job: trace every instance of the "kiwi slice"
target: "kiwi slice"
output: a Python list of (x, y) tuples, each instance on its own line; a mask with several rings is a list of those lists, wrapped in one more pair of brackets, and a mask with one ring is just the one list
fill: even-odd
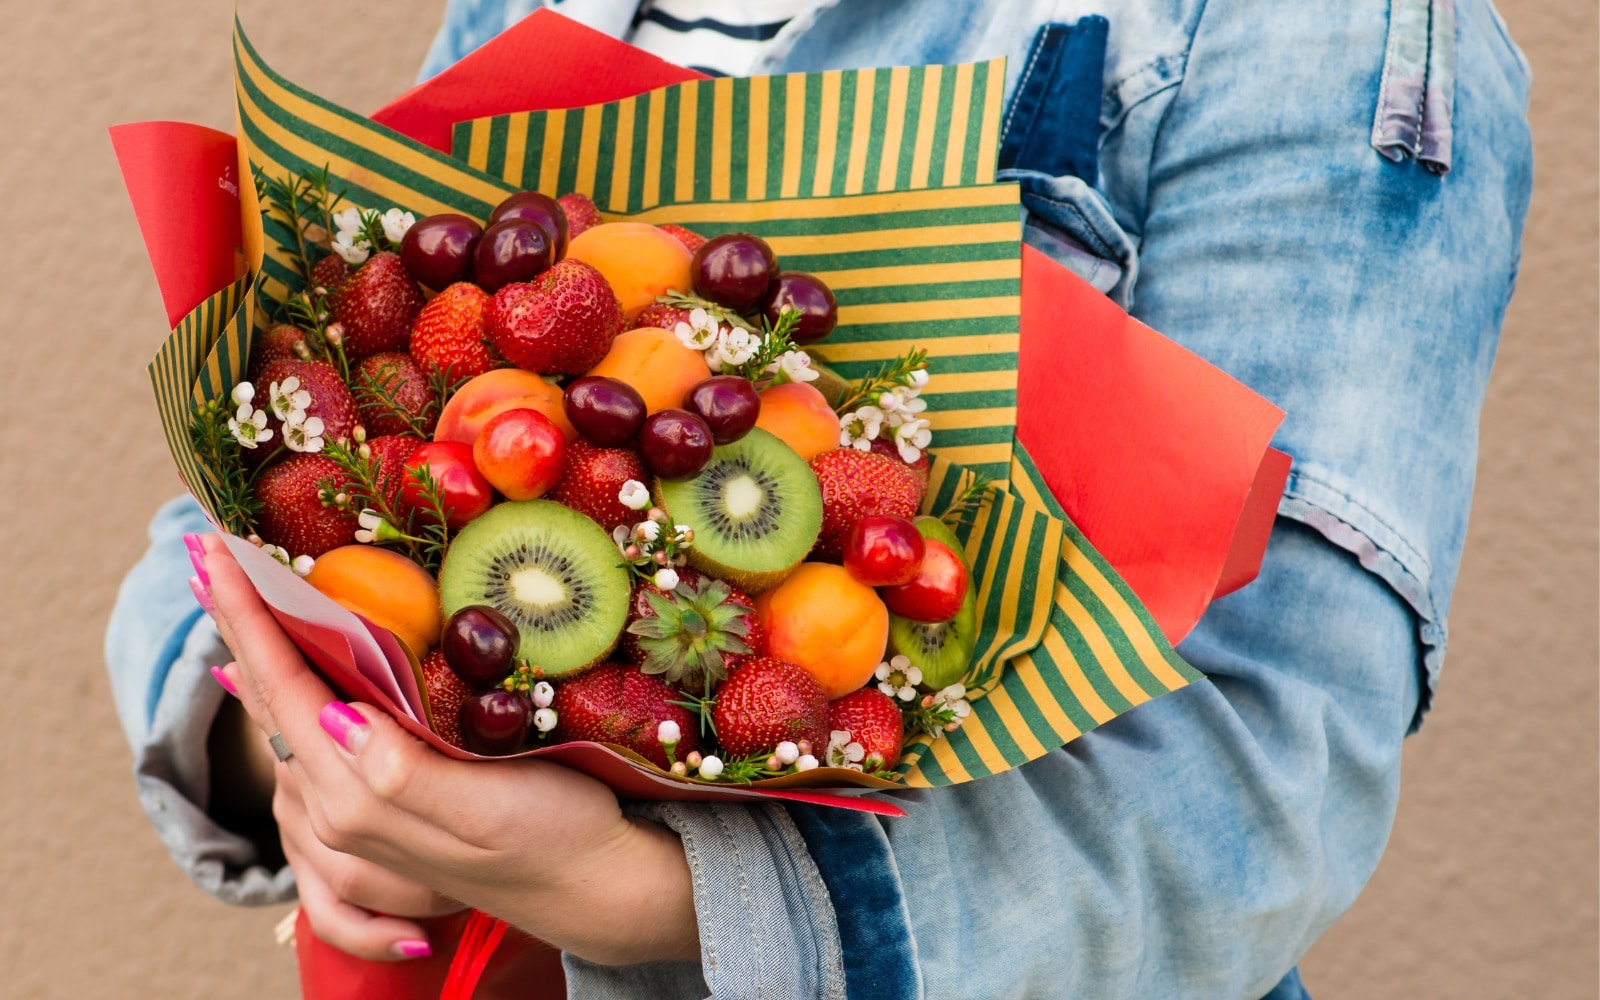
[(547, 500), (500, 503), (464, 527), (450, 545), (439, 573), (441, 603), (446, 617), (467, 605), (486, 604), (498, 609), (518, 625), (520, 636), (518, 655), (553, 678), (580, 672), (605, 658), (615, 646), (628, 616), (630, 579), (613, 542), (595, 522), (571, 509)]
[(818, 482), (807, 463), (791, 448), (766, 430), (754, 429), (738, 441), (715, 448), (707, 468), (691, 479), (657, 481), (658, 500), (676, 522), (691, 526), (695, 537), (689, 553), (690, 565), (714, 577), (724, 579), (751, 593), (775, 586), (806, 558), (821, 531), (822, 503)]
[[(960, 609), (953, 619), (937, 623), (916, 622), (890, 613), (889, 648), (891, 654), (905, 654), (922, 672), (924, 685), (938, 689), (961, 680), (969, 670), (975, 647), (978, 623), (977, 617), (976, 580), (968, 588)], [(939, 518), (920, 516), (912, 521), (923, 537), (942, 542), (960, 557), (963, 553), (963, 547), (952, 531)]]

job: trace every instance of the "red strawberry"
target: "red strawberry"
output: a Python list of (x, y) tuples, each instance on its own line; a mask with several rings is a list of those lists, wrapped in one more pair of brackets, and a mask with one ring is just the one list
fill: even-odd
[(312, 279), (315, 287), (324, 288), (329, 296), (335, 300), (351, 273), (350, 265), (341, 257), (336, 254), (330, 254), (317, 262), (312, 268)]
[(602, 224), (603, 220), (597, 208), (588, 196), (580, 192), (572, 192), (556, 199), (566, 217), (569, 231), (569, 240), (576, 237), (585, 230)]
[(425, 433), (431, 433), (438, 416), (436, 401), (427, 377), (410, 355), (396, 352), (381, 352), (362, 359), (351, 376), (360, 417), (368, 435), (391, 435), (413, 432), (413, 424), (419, 424)]
[(674, 330), (679, 322), (689, 323), (691, 310), (659, 302), (653, 302), (638, 313), (630, 327), (634, 329), (649, 327), (665, 329), (670, 331)]
[(409, 349), (411, 356), (425, 372), (446, 371), (452, 381), (474, 377), (496, 368), (496, 362), (485, 342), (484, 314), (489, 301), (489, 295), (470, 281), (449, 285), (423, 307), (413, 324)]
[(904, 463), (873, 452), (842, 448), (820, 453), (809, 463), (818, 480), (823, 502), (823, 525), (813, 555), (827, 561), (840, 562), (850, 529), (863, 517), (874, 514), (886, 514), (910, 519), (916, 515), (922, 499), (923, 485), (913, 470)]
[(674, 236), (692, 252), (696, 251), (707, 242), (707, 238), (675, 224), (667, 223), (657, 227)]
[(928, 452), (924, 449), (916, 462), (912, 463), (905, 463), (898, 450), (891, 441), (883, 437), (871, 440), (871, 451), (889, 458), (904, 465), (916, 473), (921, 487), (925, 491), (929, 476), (930, 463)]
[(342, 329), (344, 351), (349, 357), (358, 358), (384, 351), (405, 351), (412, 324), (423, 304), (423, 297), (419, 287), (406, 271), (398, 254), (386, 251), (375, 254), (347, 280), (340, 292), (334, 313)]
[(623, 635), (623, 654), (650, 674), (660, 674), (665, 680), (699, 692), (709, 690), (731, 670), (743, 655), (763, 654), (766, 640), (752, 599), (733, 586), (687, 568), (677, 570), (681, 581), (673, 591), (665, 592), (647, 580), (634, 589), (629, 625)]
[(600, 272), (584, 262), (570, 259), (560, 261), (530, 283), (512, 283), (495, 293), (486, 311), (486, 325), (491, 343), (501, 355), (520, 367), (542, 374), (581, 374), (598, 363), (607, 353), (615, 336), (624, 329), (625, 319), (618, 299)]
[(825, 745), (828, 705), (826, 696), (812, 675), (801, 667), (787, 661), (761, 656), (743, 658), (717, 691), (711, 714), (718, 740), (728, 754), (737, 757), (772, 751), (779, 742), (807, 739), (817, 748)]
[(568, 444), (565, 467), (561, 477), (545, 497), (586, 515), (608, 531), (643, 520), (643, 512), (630, 509), (617, 498), (622, 487), (630, 479), (643, 483), (650, 481), (639, 453), (629, 449), (598, 448), (579, 438)]
[(459, 716), (461, 704), (474, 696), (469, 686), (449, 666), (441, 652), (436, 649), (428, 653), (421, 665), (432, 730), (446, 742), (461, 749), (467, 749), (460, 733)]
[(357, 522), (351, 514), (323, 504), (319, 483), (327, 481), (337, 484), (345, 482), (343, 473), (331, 459), (318, 454), (295, 454), (261, 472), (253, 489), (262, 508), (256, 530), (266, 542), (286, 548), (292, 557), (302, 555), (317, 557), (335, 547), (353, 543)]
[(418, 447), (425, 443), (422, 439), (406, 434), (382, 435), (366, 442), (371, 454), (377, 462), (377, 480), (391, 509), (398, 510), (400, 490), (405, 480), (404, 466)]
[(894, 700), (875, 687), (866, 687), (839, 698), (829, 704), (828, 723), (829, 732), (844, 731), (849, 733), (849, 741), (860, 743), (866, 753), (861, 763), (868, 769), (891, 768), (897, 762), (902, 746), (904, 722), (901, 712)]
[(309, 350), (306, 346), (306, 334), (304, 330), (289, 324), (276, 324), (257, 337), (252, 345), (250, 370), (253, 381), (260, 382), (259, 374), (265, 366), (275, 361), (288, 360), (300, 360), (309, 357)]
[(326, 362), (310, 360), (280, 360), (264, 366), (255, 385), (256, 394), (252, 405), (269, 413), (269, 425), (275, 437), (267, 443), (273, 449), (284, 440), (282, 423), (272, 413), (271, 404), (272, 386), (276, 384), (285, 392), (290, 378), (298, 380), (295, 392), (307, 392), (311, 401), (304, 407), (307, 418), (316, 417), (322, 421), (322, 438), (326, 441), (349, 440), (357, 423), (358, 413), (353, 397), (336, 369)]
[(697, 746), (698, 718), (689, 711), (672, 703), (683, 697), (658, 677), (646, 675), (635, 665), (605, 663), (575, 678), (558, 684), (553, 706), (559, 720), (553, 734), (556, 743), (584, 740), (620, 745), (640, 754), (665, 770), (670, 764), (657, 735), (659, 722), (670, 720), (678, 725), (681, 736), (674, 755), (680, 761)]

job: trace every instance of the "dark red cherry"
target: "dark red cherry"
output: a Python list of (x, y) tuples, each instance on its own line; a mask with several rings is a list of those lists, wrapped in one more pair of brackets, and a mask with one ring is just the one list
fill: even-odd
[(587, 376), (575, 380), (565, 391), (563, 404), (566, 415), (585, 440), (594, 445), (608, 448), (628, 445), (639, 435), (647, 416), (646, 404), (636, 390), (620, 380), (601, 376)]
[(745, 436), (755, 425), (760, 413), (760, 397), (750, 381), (740, 376), (714, 376), (701, 382), (691, 389), (685, 401), (686, 408), (701, 417), (709, 427), (715, 444), (729, 444)]
[(700, 295), (742, 314), (749, 313), (761, 306), (771, 283), (778, 273), (777, 259), (769, 245), (759, 237), (744, 233), (731, 233), (713, 238), (695, 252), (691, 267), (691, 275), (695, 291)]
[(510, 283), (528, 281), (547, 270), (553, 262), (549, 240), (544, 229), (534, 221), (523, 219), (509, 219), (490, 225), (477, 245), (474, 257), (474, 274), (476, 283), (491, 294)]
[(669, 479), (685, 478), (698, 474), (709, 463), (714, 445), (710, 429), (700, 416), (681, 409), (665, 409), (648, 417), (639, 435), (638, 444), (648, 466), (656, 476)]
[(511, 673), (520, 637), (518, 627), (500, 611), (487, 605), (473, 605), (462, 608), (449, 618), (441, 635), (440, 648), (447, 663), (467, 682), (480, 689), (495, 686)]
[(474, 252), (484, 230), (476, 221), (463, 215), (447, 213), (425, 217), (414, 224), (402, 240), (400, 254), (404, 267), (413, 279), (437, 291), (457, 282), (471, 279)]
[(834, 295), (825, 283), (809, 273), (796, 271), (780, 272), (768, 291), (762, 310), (769, 322), (776, 325), (785, 306), (800, 311), (799, 321), (789, 335), (796, 345), (807, 345), (821, 340), (834, 330), (837, 320), (837, 305)]
[(537, 223), (545, 232), (554, 251), (552, 261), (563, 259), (565, 255), (569, 239), (569, 229), (565, 213), (555, 200), (537, 191), (524, 191), (509, 196), (492, 211), (488, 220), (489, 225), (509, 219), (526, 219)]
[(521, 746), (531, 725), (533, 709), (530, 699), (524, 693), (495, 690), (464, 701), (461, 705), (458, 718), (461, 735), (469, 750), (480, 755), (501, 756), (515, 753)]

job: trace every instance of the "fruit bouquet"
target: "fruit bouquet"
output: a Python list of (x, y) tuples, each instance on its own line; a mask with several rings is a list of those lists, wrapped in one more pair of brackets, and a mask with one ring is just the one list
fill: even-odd
[[(383, 707), (420, 738), (454, 757), (537, 754), (598, 776), (623, 795), (646, 798), (777, 797), (898, 814), (894, 801), (863, 792), (963, 782), (1015, 767), (1199, 675), (1171, 650), (1212, 594), (1249, 579), (1272, 514), (1246, 501), (1276, 495), (1267, 445), (1281, 412), (1146, 329), (1042, 256), (1021, 249), (1017, 187), (994, 180), (1005, 72), (996, 62), (704, 81), (543, 11), (369, 120), (278, 77), (237, 30), (238, 138), (158, 123), (113, 135), (177, 326), (150, 367), (161, 418), (179, 473), (287, 631), (342, 694)], [(632, 71), (588, 88), (556, 71), (575, 51)], [(1035, 369), (1057, 380), (1018, 404), (1031, 324)], [(1127, 500), (1146, 484), (1133, 452), (1162, 472), (1155, 499)]]

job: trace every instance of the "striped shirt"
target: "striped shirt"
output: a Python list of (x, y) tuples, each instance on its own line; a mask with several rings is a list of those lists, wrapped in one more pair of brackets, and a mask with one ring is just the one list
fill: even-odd
[(809, 0), (648, 0), (640, 6), (628, 41), (639, 48), (673, 62), (713, 76), (746, 75), (767, 46), (787, 22), (811, 5)]

